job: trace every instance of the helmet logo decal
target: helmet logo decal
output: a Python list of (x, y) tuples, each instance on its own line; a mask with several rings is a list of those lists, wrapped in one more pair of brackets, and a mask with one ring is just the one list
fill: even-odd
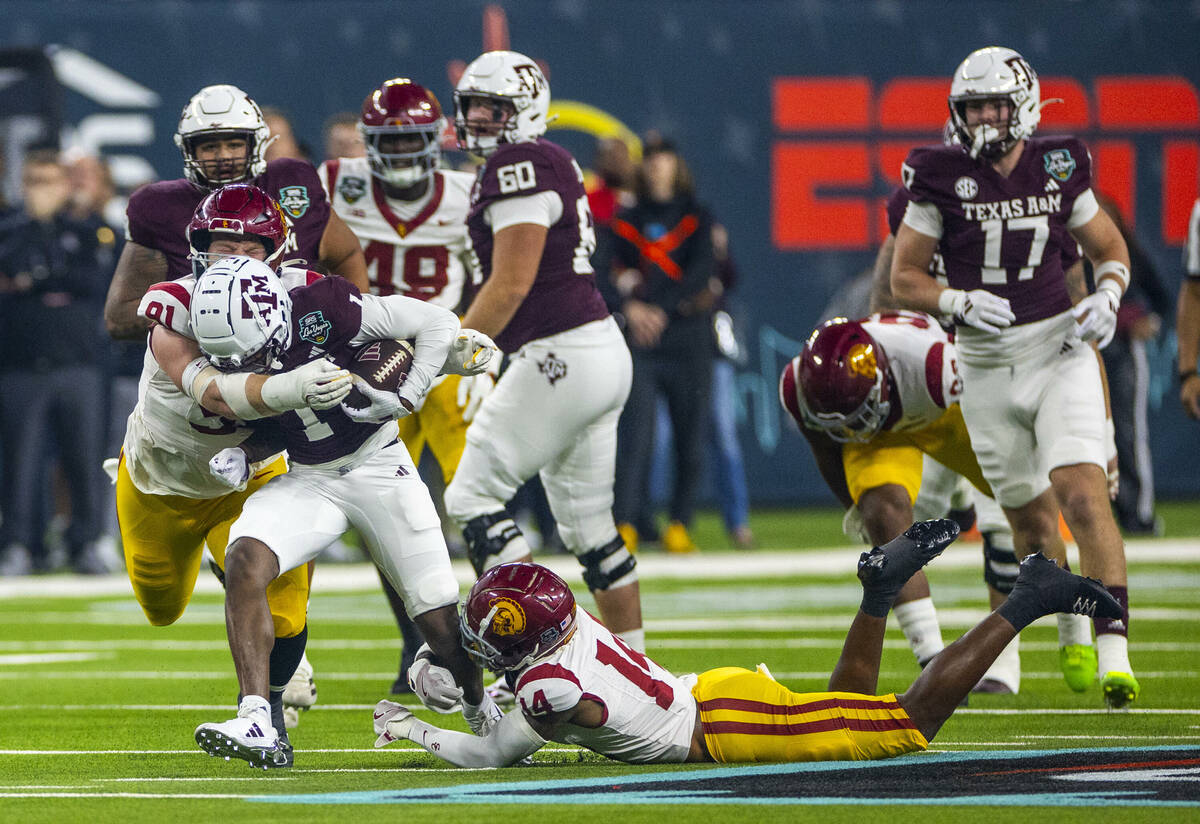
[(325, 319), (321, 311), (313, 311), (300, 318), (299, 323), (299, 337), (303, 340), (316, 344), (324, 344), (328, 338), (332, 327), (332, 323)]
[(850, 347), (847, 357), (848, 367), (851, 373), (870, 379), (876, 377), (877, 365), (874, 349), (870, 344), (856, 343)]
[(536, 65), (530, 64), (523, 64), (514, 66), (513, 70), (519, 79), (521, 89), (530, 93), (532, 97), (537, 97), (544, 89), (545, 83), (542, 74)]
[(492, 609), (490, 615), (490, 628), (493, 634), (501, 637), (518, 635), (526, 629), (526, 617), (523, 609), (517, 602), (511, 599), (501, 597), (491, 602)]
[(269, 287), (265, 277), (260, 275), (252, 275), (241, 280), (241, 284), (243, 296), (242, 309), (242, 317), (247, 320), (256, 316), (252, 303), (258, 307), (258, 314), (267, 307), (274, 309), (278, 307), (278, 296)]
[(306, 213), (310, 205), (310, 199), (305, 186), (289, 186), (280, 188), (278, 201), (292, 219), (299, 219)]
[(1032, 84), (1031, 79), (1031, 71), (1025, 60), (1019, 56), (1014, 56), (1005, 61), (1012, 72), (1016, 83), (1026, 90), (1030, 89)]
[(1044, 167), (1048, 174), (1062, 182), (1066, 182), (1072, 175), (1076, 167), (1076, 162), (1067, 149), (1057, 149), (1047, 152), (1044, 156)]

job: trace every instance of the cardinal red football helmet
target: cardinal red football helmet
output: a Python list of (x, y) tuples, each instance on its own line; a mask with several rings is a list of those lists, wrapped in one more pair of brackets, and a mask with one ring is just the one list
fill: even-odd
[(253, 235), (261, 239), (267, 250), (266, 263), (275, 269), (288, 243), (291, 231), (290, 222), (278, 203), (260, 188), (249, 184), (233, 184), (218, 189), (211, 193), (199, 204), (187, 229), (193, 272), (198, 276), (220, 257), (207, 253), (215, 234)]
[(786, 366), (780, 380), (780, 402), (800, 425), (824, 432), (838, 442), (867, 441), (882, 428), (890, 412), (889, 368), (885, 352), (859, 322), (838, 318), (819, 326), (809, 338), (802, 352)]
[[(445, 124), (441, 106), (432, 92), (406, 78), (395, 78), (385, 82), (364, 100), (359, 128), (366, 145), (369, 162), (374, 176), (399, 187), (407, 188), (430, 176), (440, 163), (440, 136)], [(416, 151), (398, 152), (387, 146), (387, 138), (396, 135), (416, 135), (422, 138), (423, 146)]]
[(496, 672), (520, 670), (533, 661), (548, 655), (566, 642), (574, 630), (576, 622), (576, 606), (574, 597), (566, 583), (551, 570), (533, 563), (510, 563), (496, 566), (484, 573), (471, 589), (460, 616), (460, 628), (468, 652), (474, 660)]

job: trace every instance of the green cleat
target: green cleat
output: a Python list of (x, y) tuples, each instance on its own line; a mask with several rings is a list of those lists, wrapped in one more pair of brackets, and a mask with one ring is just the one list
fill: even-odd
[(1101, 682), (1105, 701), (1110, 709), (1118, 709), (1126, 706), (1136, 700), (1141, 690), (1137, 680), (1132, 674), (1118, 671), (1110, 671), (1104, 675)]
[(1098, 668), (1097, 654), (1093, 646), (1089, 644), (1071, 644), (1059, 648), (1060, 667), (1067, 685), (1075, 692), (1084, 692), (1096, 681)]

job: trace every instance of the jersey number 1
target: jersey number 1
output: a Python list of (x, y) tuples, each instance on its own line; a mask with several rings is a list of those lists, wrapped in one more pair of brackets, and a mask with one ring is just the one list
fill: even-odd
[(674, 699), (673, 690), (669, 684), (653, 678), (648, 661), (644, 656), (626, 645), (618, 638), (614, 638), (620, 647), (620, 651), (597, 640), (596, 659), (604, 665), (611, 666), (648, 696), (652, 697), (660, 708), (667, 710), (672, 706)]

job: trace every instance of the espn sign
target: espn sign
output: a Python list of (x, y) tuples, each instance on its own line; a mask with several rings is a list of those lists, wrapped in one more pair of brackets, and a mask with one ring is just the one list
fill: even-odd
[[(898, 184), (901, 164), (911, 148), (939, 141), (947, 116), (948, 78), (894, 78), (875, 89), (869, 77), (780, 77), (773, 79), (772, 110), (776, 134), (772, 151), (772, 240), (781, 251), (863, 250), (875, 247), (887, 234), (885, 199)], [(1155, 170), (1140, 198), (1158, 197), (1161, 207), (1161, 240), (1179, 246), (1185, 240), (1188, 217), (1200, 184), (1200, 104), (1195, 86), (1183, 76), (1133, 76), (1094, 77), (1090, 90), (1071, 77), (1040, 77), (1042, 100), (1062, 99), (1043, 108), (1039, 133), (1064, 132), (1082, 137), (1093, 155), (1095, 188), (1116, 200), (1130, 224), (1135, 224), (1138, 199), (1138, 151), (1156, 154), (1141, 165)]]

